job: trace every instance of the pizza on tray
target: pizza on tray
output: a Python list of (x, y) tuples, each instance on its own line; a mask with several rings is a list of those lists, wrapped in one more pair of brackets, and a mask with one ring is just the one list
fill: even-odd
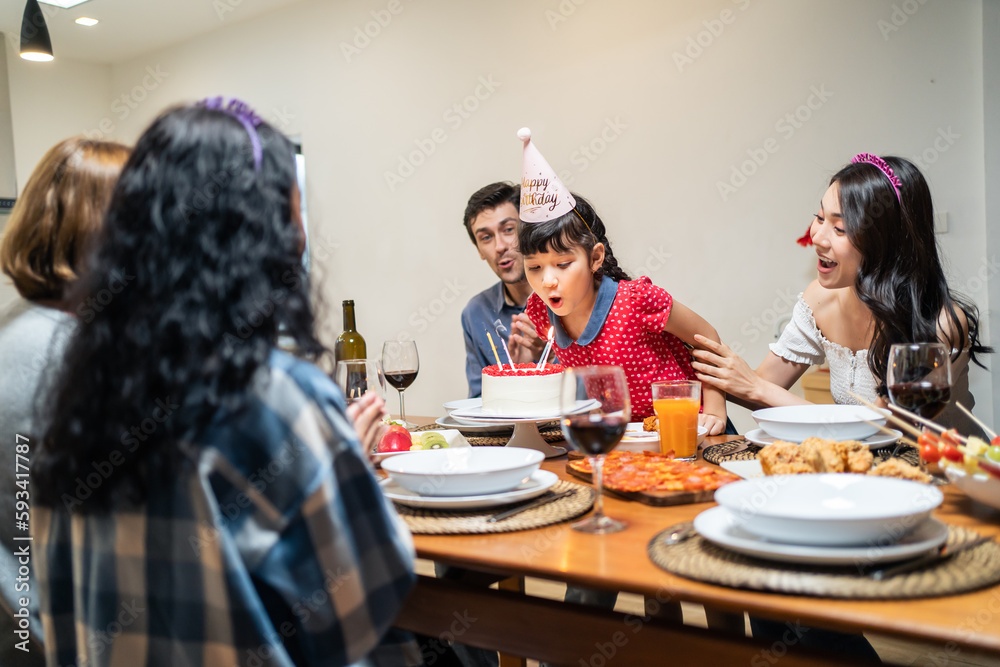
[[(642, 493), (657, 492), (690, 492), (715, 490), (725, 484), (740, 480), (738, 476), (723, 470), (672, 459), (658, 453), (643, 451), (639, 452), (613, 451), (606, 456), (602, 471), (603, 487), (613, 491)], [(592, 470), (589, 459), (582, 459), (569, 462), (571, 468), (583, 474), (591, 474)]]

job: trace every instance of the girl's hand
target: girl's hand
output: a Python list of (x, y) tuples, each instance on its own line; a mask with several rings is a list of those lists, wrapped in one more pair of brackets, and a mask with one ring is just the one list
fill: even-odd
[(365, 451), (370, 457), (375, 450), (385, 429), (382, 419), (388, 415), (384, 402), (378, 395), (372, 392), (368, 392), (359, 399), (350, 404), (347, 408), (347, 416), (353, 422), (360, 441)]
[(698, 421), (699, 426), (705, 426), (708, 430), (707, 435), (712, 436), (724, 433), (726, 426), (726, 419), (713, 414), (705, 413), (700, 413)]
[(526, 314), (520, 313), (512, 316), (511, 333), (508, 343), (508, 348), (514, 363), (531, 363), (540, 358), (547, 341), (539, 337), (535, 328)]
[(723, 343), (718, 343), (700, 335), (695, 335), (695, 340), (703, 349), (694, 348), (691, 353), (695, 360), (692, 365), (699, 380), (728, 394), (745, 400), (756, 401), (757, 390), (761, 380), (754, 370), (738, 355)]

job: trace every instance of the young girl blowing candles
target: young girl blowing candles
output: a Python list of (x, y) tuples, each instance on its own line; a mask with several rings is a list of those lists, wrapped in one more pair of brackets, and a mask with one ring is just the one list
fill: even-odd
[[(526, 313), (540, 333), (554, 328), (556, 353), (561, 363), (569, 367), (599, 364), (622, 366), (627, 377), (634, 418), (641, 419), (654, 414), (650, 386), (656, 380), (696, 380), (687, 345), (695, 346), (695, 334), (719, 342), (718, 333), (706, 320), (645, 277), (633, 280), (619, 267), (610, 247), (603, 222), (588, 201), (569, 192), (530, 140), (530, 132), (526, 127), (517, 133), (524, 142), (524, 161), (518, 242), (525, 264), (526, 277), (534, 293), (528, 300)], [(706, 385), (699, 422), (714, 436), (726, 429), (726, 398), (724, 392)]]

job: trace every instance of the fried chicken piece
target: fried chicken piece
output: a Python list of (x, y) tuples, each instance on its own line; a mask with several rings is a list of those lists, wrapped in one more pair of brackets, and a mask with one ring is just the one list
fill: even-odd
[(846, 451), (844, 456), (846, 472), (862, 474), (866, 474), (871, 469), (874, 458), (869, 448), (865, 445), (858, 441), (844, 441), (837, 444), (844, 447)]
[(838, 446), (836, 442), (816, 437), (811, 437), (804, 440), (800, 445), (804, 458), (810, 462), (813, 467), (813, 472), (845, 472), (844, 452)]
[(906, 462), (896, 458), (890, 458), (880, 464), (867, 473), (871, 475), (891, 477), (924, 483), (927, 484), (932, 482), (931, 476)]
[(643, 420), (643, 431), (658, 431), (658, 417), (655, 415), (647, 417)]
[(811, 473), (816, 471), (811, 460), (805, 455), (805, 451), (798, 444), (779, 440), (764, 448), (758, 456), (765, 475), (774, 475)]

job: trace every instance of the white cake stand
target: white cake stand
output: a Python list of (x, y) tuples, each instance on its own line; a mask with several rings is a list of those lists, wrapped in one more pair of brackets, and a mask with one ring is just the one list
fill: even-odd
[[(548, 458), (560, 456), (566, 453), (566, 449), (562, 447), (555, 447), (547, 443), (541, 436), (538, 428), (538, 424), (560, 419), (558, 415), (548, 415), (541, 417), (519, 417), (501, 418), (494, 415), (469, 414), (470, 411), (479, 412), (475, 407), (465, 410), (457, 410), (451, 413), (451, 418), (457, 421), (473, 423), (488, 422), (494, 424), (500, 423), (514, 425), (514, 431), (506, 446), (533, 449), (541, 452)], [(600, 405), (599, 401), (593, 400), (578, 400), (574, 413), (580, 413), (589, 411)]]
[(542, 437), (538, 428), (538, 424), (554, 421), (559, 418), (550, 417), (540, 418), (499, 419), (495, 417), (472, 417), (468, 416), (458, 417), (452, 415), (452, 419), (459, 422), (478, 423), (478, 422), (496, 424), (500, 423), (513, 425), (514, 429), (511, 438), (505, 446), (532, 449), (542, 452), (548, 458), (564, 455), (567, 450), (562, 447), (554, 447), (546, 442)]

